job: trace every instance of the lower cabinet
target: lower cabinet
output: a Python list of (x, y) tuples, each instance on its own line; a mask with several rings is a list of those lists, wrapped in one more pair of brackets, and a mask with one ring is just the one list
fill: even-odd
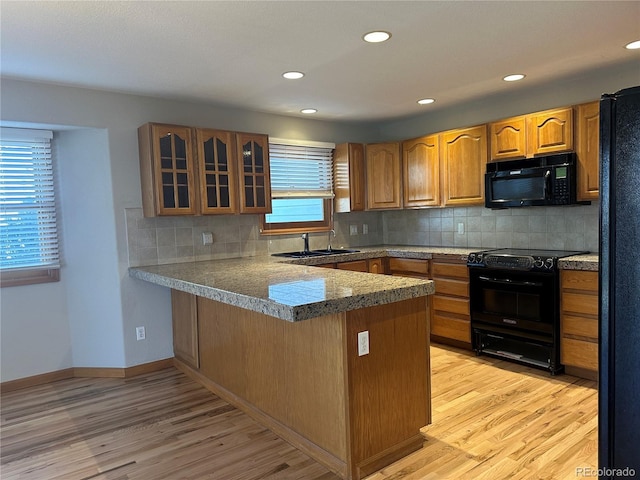
[(561, 281), (560, 307), (561, 313), (561, 363), (565, 365), (567, 373), (597, 380), (598, 364), (598, 333), (599, 329), (598, 306), (598, 272), (586, 271), (562, 270), (560, 275)]
[(469, 276), (466, 261), (458, 256), (445, 255), (439, 256), (434, 256), (431, 262), (431, 277), (435, 284), (435, 293), (432, 297), (431, 318), (431, 340), (471, 349), (470, 307), (469, 298)]
[(371, 259), (366, 259), (342, 262), (334, 264), (320, 265), (318, 266), (333, 268), (329, 265), (335, 265), (335, 268), (343, 270), (355, 271), (369, 273), (384, 274), (385, 272), (383, 260), (382, 258), (375, 258)]
[(176, 290), (171, 290), (172, 314), (173, 346), (175, 358), (198, 370), (200, 364), (199, 357), (198, 328), (197, 303), (195, 295)]

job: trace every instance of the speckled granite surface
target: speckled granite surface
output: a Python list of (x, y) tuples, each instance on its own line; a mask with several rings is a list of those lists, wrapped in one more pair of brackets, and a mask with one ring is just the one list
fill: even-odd
[[(226, 260), (217, 260), (130, 268), (129, 273), (132, 277), (273, 316), (290, 321), (295, 321), (428, 295), (434, 292), (433, 282), (420, 279), (371, 274), (313, 267), (320, 264), (383, 257), (397, 257), (431, 259), (435, 255), (450, 255), (462, 258), (479, 248), (400, 246), (361, 247), (359, 252), (333, 255), (329, 257), (313, 257), (302, 259), (289, 259), (278, 257), (249, 257)], [(559, 260), (559, 269), (598, 270), (598, 255), (589, 254), (570, 257)]]
[(599, 259), (598, 254), (586, 254), (582, 255), (577, 255), (570, 257), (563, 258), (558, 260), (558, 265), (560, 269), (571, 270), (579, 270), (598, 271)]
[(153, 283), (273, 316), (290, 321), (298, 321), (326, 315), (428, 295), (434, 292), (433, 281), (401, 277), (396, 277), (314, 267), (281, 262), (268, 257), (252, 257), (217, 261), (209, 261), (129, 268), (130, 276)]

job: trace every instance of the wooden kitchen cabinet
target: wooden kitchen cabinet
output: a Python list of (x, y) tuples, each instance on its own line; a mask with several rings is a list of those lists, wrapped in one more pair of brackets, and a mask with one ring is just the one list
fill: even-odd
[(367, 210), (375, 210), (401, 208), (402, 204), (401, 170), (400, 147), (398, 142), (390, 143), (367, 144), (365, 150), (366, 167), (365, 172), (366, 179), (367, 205)]
[(385, 273), (384, 266), (382, 258), (376, 258), (372, 259), (366, 259), (349, 261), (343, 262), (339, 262), (335, 264), (335, 268), (345, 270), (355, 271), (368, 273), (383, 274)]
[(334, 150), (333, 157), (334, 189), (334, 212), (341, 213), (365, 210), (365, 169), (364, 148), (364, 144), (348, 143), (344, 143), (336, 146)]
[(175, 357), (193, 368), (198, 369), (200, 364), (199, 357), (197, 298), (197, 296), (188, 293), (171, 289), (172, 315), (173, 345)]
[(143, 211), (144, 217), (151, 217), (159, 215), (194, 215), (197, 211), (196, 164), (192, 140), (193, 130), (188, 127), (173, 125), (145, 124), (138, 129), (139, 149)]
[(484, 205), (484, 178), (488, 156), (487, 139), (487, 125), (448, 131), (441, 134), (440, 140), (441, 148), (443, 200), (443, 206)]
[(597, 379), (598, 365), (598, 344), (599, 328), (598, 305), (598, 272), (588, 271), (560, 270), (561, 290), (560, 296), (561, 324), (561, 363), (565, 365), (567, 373), (591, 379)]
[(232, 214), (238, 212), (237, 188), (237, 167), (234, 136), (232, 132), (208, 129), (196, 129), (196, 157), (198, 161), (200, 204), (200, 214)]
[(538, 155), (572, 151), (574, 146), (573, 107), (562, 108), (542, 111), (501, 120), (489, 124), (490, 148), (490, 161), (497, 161), (530, 157)]
[(599, 101), (595, 101), (586, 104), (578, 105), (576, 109), (576, 142), (577, 172), (577, 199), (581, 201), (598, 200), (599, 194)]
[(252, 213), (270, 213), (271, 207), (268, 148), (268, 135), (237, 133), (227, 131), (148, 123), (138, 128), (143, 209), (144, 216)]
[(490, 157), (490, 161), (498, 161), (506, 159), (525, 158), (527, 154), (526, 129), (526, 116), (522, 115), (517, 117), (510, 118), (495, 122), (489, 124), (490, 148), (491, 153)]
[(438, 206), (440, 202), (440, 163), (439, 136), (435, 134), (405, 141), (402, 144), (403, 206), (406, 208), (432, 206)]
[(271, 193), (269, 163), (268, 136), (262, 134), (236, 133), (237, 156), (239, 164), (240, 202), (239, 209), (240, 213), (262, 214), (271, 212)]
[(368, 272), (376, 274), (386, 274), (386, 270), (384, 264), (383, 258), (376, 258), (367, 260)]
[(466, 260), (457, 256), (445, 255), (435, 255), (431, 261), (431, 277), (435, 285), (435, 292), (432, 297), (431, 308), (431, 340), (471, 349), (471, 337), (469, 297), (469, 276)]
[(573, 150), (574, 146), (573, 113), (573, 107), (566, 107), (558, 109), (548, 110), (530, 114), (526, 116), (527, 126), (527, 156), (547, 154)]

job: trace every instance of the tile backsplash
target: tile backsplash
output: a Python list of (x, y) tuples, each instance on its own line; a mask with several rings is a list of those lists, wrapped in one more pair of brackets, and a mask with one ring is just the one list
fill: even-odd
[[(592, 205), (561, 207), (534, 207), (494, 210), (478, 207), (443, 208), (335, 214), (334, 223), (336, 237), (330, 240), (333, 248), (386, 244), (491, 248), (507, 247), (598, 251), (599, 203), (595, 201)], [(260, 215), (236, 215), (144, 218), (141, 208), (127, 208), (125, 212), (130, 266), (150, 265), (260, 255), (302, 249), (301, 235), (260, 235)], [(309, 246), (313, 249), (326, 248), (328, 237), (326, 233), (311, 233)], [(202, 232), (212, 232), (213, 245), (203, 245)]]
[[(141, 208), (126, 208), (125, 213), (127, 233), (129, 266), (136, 266), (175, 263), (246, 256), (266, 255), (279, 252), (300, 250), (304, 247), (300, 235), (274, 235), (264, 236), (260, 234), (260, 215), (229, 215), (178, 217), (166, 217), (144, 218)], [(373, 245), (381, 244), (383, 236), (381, 218), (379, 212), (360, 212), (349, 214), (335, 214), (334, 225), (336, 236), (331, 238), (332, 248)], [(310, 233), (310, 248), (315, 249), (327, 248), (328, 233)], [(203, 232), (213, 233), (213, 245), (203, 245), (202, 237)], [(358, 230), (358, 235), (349, 235), (352, 226)], [(366, 225), (367, 233), (363, 234), (363, 225)]]
[(388, 211), (382, 213), (383, 233), (383, 243), (393, 244), (495, 248), (525, 248), (598, 251), (599, 219), (599, 202), (594, 202), (590, 205), (581, 205), (549, 207), (530, 207), (493, 210), (482, 207), (469, 207), (416, 210)]

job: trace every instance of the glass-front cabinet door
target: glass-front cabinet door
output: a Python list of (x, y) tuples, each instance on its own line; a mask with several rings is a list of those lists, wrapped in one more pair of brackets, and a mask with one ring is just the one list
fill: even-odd
[(236, 137), (238, 156), (240, 187), (240, 213), (271, 213), (271, 196), (269, 167), (268, 136), (259, 134), (236, 133)]
[(153, 152), (156, 187), (156, 206), (158, 215), (179, 215), (194, 214), (196, 210), (195, 171), (191, 134), (191, 128), (185, 127), (162, 125), (152, 125)]
[(200, 213), (205, 214), (226, 214), (237, 213), (238, 209), (237, 193), (236, 154), (234, 142), (234, 136), (232, 132), (208, 129), (198, 129), (196, 134), (200, 195)]

